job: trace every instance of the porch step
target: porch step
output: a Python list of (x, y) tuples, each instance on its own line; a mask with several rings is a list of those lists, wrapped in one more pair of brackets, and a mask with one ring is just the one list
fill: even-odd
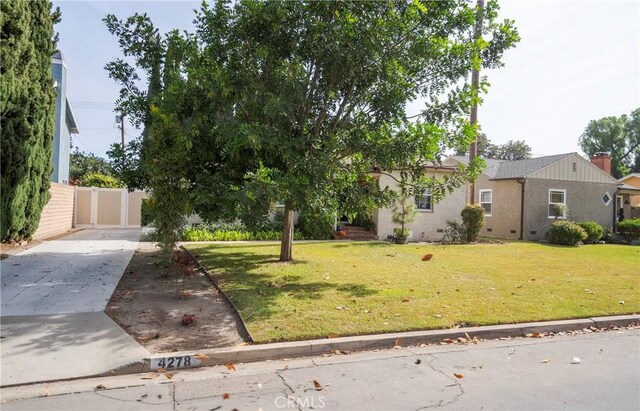
[(340, 236), (338, 231), (334, 231), (333, 234), (334, 239), (342, 240), (363, 241), (367, 241), (378, 240), (378, 238), (374, 231), (369, 230), (363, 227), (354, 226), (348, 225), (344, 225), (342, 231), (347, 234), (344, 236)]

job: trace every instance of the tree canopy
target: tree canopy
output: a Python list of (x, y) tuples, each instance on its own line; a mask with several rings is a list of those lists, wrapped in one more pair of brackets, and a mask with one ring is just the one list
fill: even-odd
[[(506, 143), (497, 145), (492, 143), (484, 133), (479, 133), (477, 139), (477, 155), (485, 159), (497, 159), (513, 161), (531, 158), (531, 147), (523, 140), (510, 140)], [(454, 154), (463, 156), (468, 152), (465, 148), (460, 148)]]
[(0, 2), (0, 13), (2, 17), (2, 28), (0, 46), (0, 92), (1, 154), (1, 213), (0, 236), (3, 241), (29, 239), (38, 227), (42, 209), (48, 203), (51, 174), (51, 157), (54, 129), (54, 118), (56, 91), (53, 86), (51, 71), (51, 58), (56, 50), (56, 40), (53, 27), (60, 19), (59, 9), (52, 10), (51, 1), (7, 0)]
[(628, 115), (624, 114), (619, 117), (612, 116), (590, 121), (579, 139), (581, 150), (590, 157), (599, 152), (609, 152), (612, 158), (612, 176), (616, 178), (622, 178), (630, 172), (640, 172), (640, 107)]
[[(291, 211), (307, 207), (346, 212), (389, 204), (398, 194), (378, 186), (371, 170), (400, 170), (405, 186), (415, 190), (429, 188), (436, 199), (478, 175), (482, 162), (474, 162), (443, 179), (426, 179), (423, 166), (441, 161), (447, 149), (468, 146), (476, 131), (466, 119), (471, 105), (479, 101), (489, 85), (484, 78), (478, 91), (467, 84), (472, 69), (500, 67), (502, 54), (519, 40), (512, 21), (497, 21), (497, 1), (489, 1), (483, 13), (483, 39), (473, 40), (473, 30), (478, 14), (471, 4), (453, 1), (327, 2), (287, 2), (246, 0), (232, 3), (221, 0), (210, 6), (205, 2), (195, 16), (195, 33), (171, 32), (161, 36), (146, 15), (134, 15), (123, 22), (110, 15), (105, 20), (110, 31), (117, 36), (125, 57), (107, 65), (108, 73), (123, 85), (117, 106), (136, 122), (149, 126), (155, 118), (171, 118), (182, 131), (172, 130), (173, 136), (188, 137), (189, 159), (180, 171), (195, 211), (205, 219), (237, 216), (238, 207), (249, 206), (259, 215), (276, 201), (285, 203), (285, 223), (281, 260), (291, 260)], [(406, 118), (406, 103), (418, 99), (425, 101), (425, 110), (415, 119)], [(145, 88), (139, 85), (138, 72), (144, 75)], [(143, 143), (142, 161), (155, 161), (145, 156)], [(159, 113), (150, 117), (151, 107)]]

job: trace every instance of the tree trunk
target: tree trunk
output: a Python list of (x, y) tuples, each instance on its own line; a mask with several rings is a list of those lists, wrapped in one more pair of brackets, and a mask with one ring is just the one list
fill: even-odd
[(293, 230), (293, 211), (289, 202), (285, 202), (283, 229), (281, 244), (280, 261), (283, 262), (287, 262), (292, 260), (292, 252)]

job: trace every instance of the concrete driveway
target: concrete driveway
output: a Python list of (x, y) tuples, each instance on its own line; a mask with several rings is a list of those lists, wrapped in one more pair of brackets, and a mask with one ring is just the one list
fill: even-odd
[(100, 374), (141, 360), (149, 353), (102, 312), (139, 244), (140, 229), (113, 229), (108, 230), (84, 230), (63, 238), (46, 242), (4, 260), (0, 264), (2, 276), (0, 293), (1, 335), (1, 386)]

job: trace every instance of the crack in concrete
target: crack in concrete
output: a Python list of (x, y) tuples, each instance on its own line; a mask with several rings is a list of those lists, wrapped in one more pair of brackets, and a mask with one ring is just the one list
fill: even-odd
[(171, 386), (170, 390), (172, 402), (173, 410), (175, 411), (177, 410), (176, 393), (176, 387), (175, 383), (172, 383)]
[(287, 399), (287, 405), (290, 404), (289, 399), (294, 399), (293, 403), (299, 411), (302, 411), (301, 405), (299, 403), (294, 397), (289, 395), (289, 393), (287, 393), (286, 389), (287, 387), (291, 392), (291, 394), (295, 394), (295, 390), (287, 383), (284, 377), (280, 372), (280, 370), (276, 371), (276, 375), (280, 378), (284, 385), (286, 387), (283, 393)]
[(433, 359), (425, 364), (434, 371), (440, 373), (446, 378), (455, 383), (449, 386), (455, 386), (458, 388), (459, 392), (451, 401), (445, 402), (441, 400), (436, 404), (419, 408), (414, 411), (417, 411), (439, 407), (445, 406), (457, 402), (465, 393), (465, 392), (459, 380), (448, 375), (443, 371), (439, 369), (432, 365), (432, 362), (437, 359), (434, 355), (430, 354), (427, 355)]

